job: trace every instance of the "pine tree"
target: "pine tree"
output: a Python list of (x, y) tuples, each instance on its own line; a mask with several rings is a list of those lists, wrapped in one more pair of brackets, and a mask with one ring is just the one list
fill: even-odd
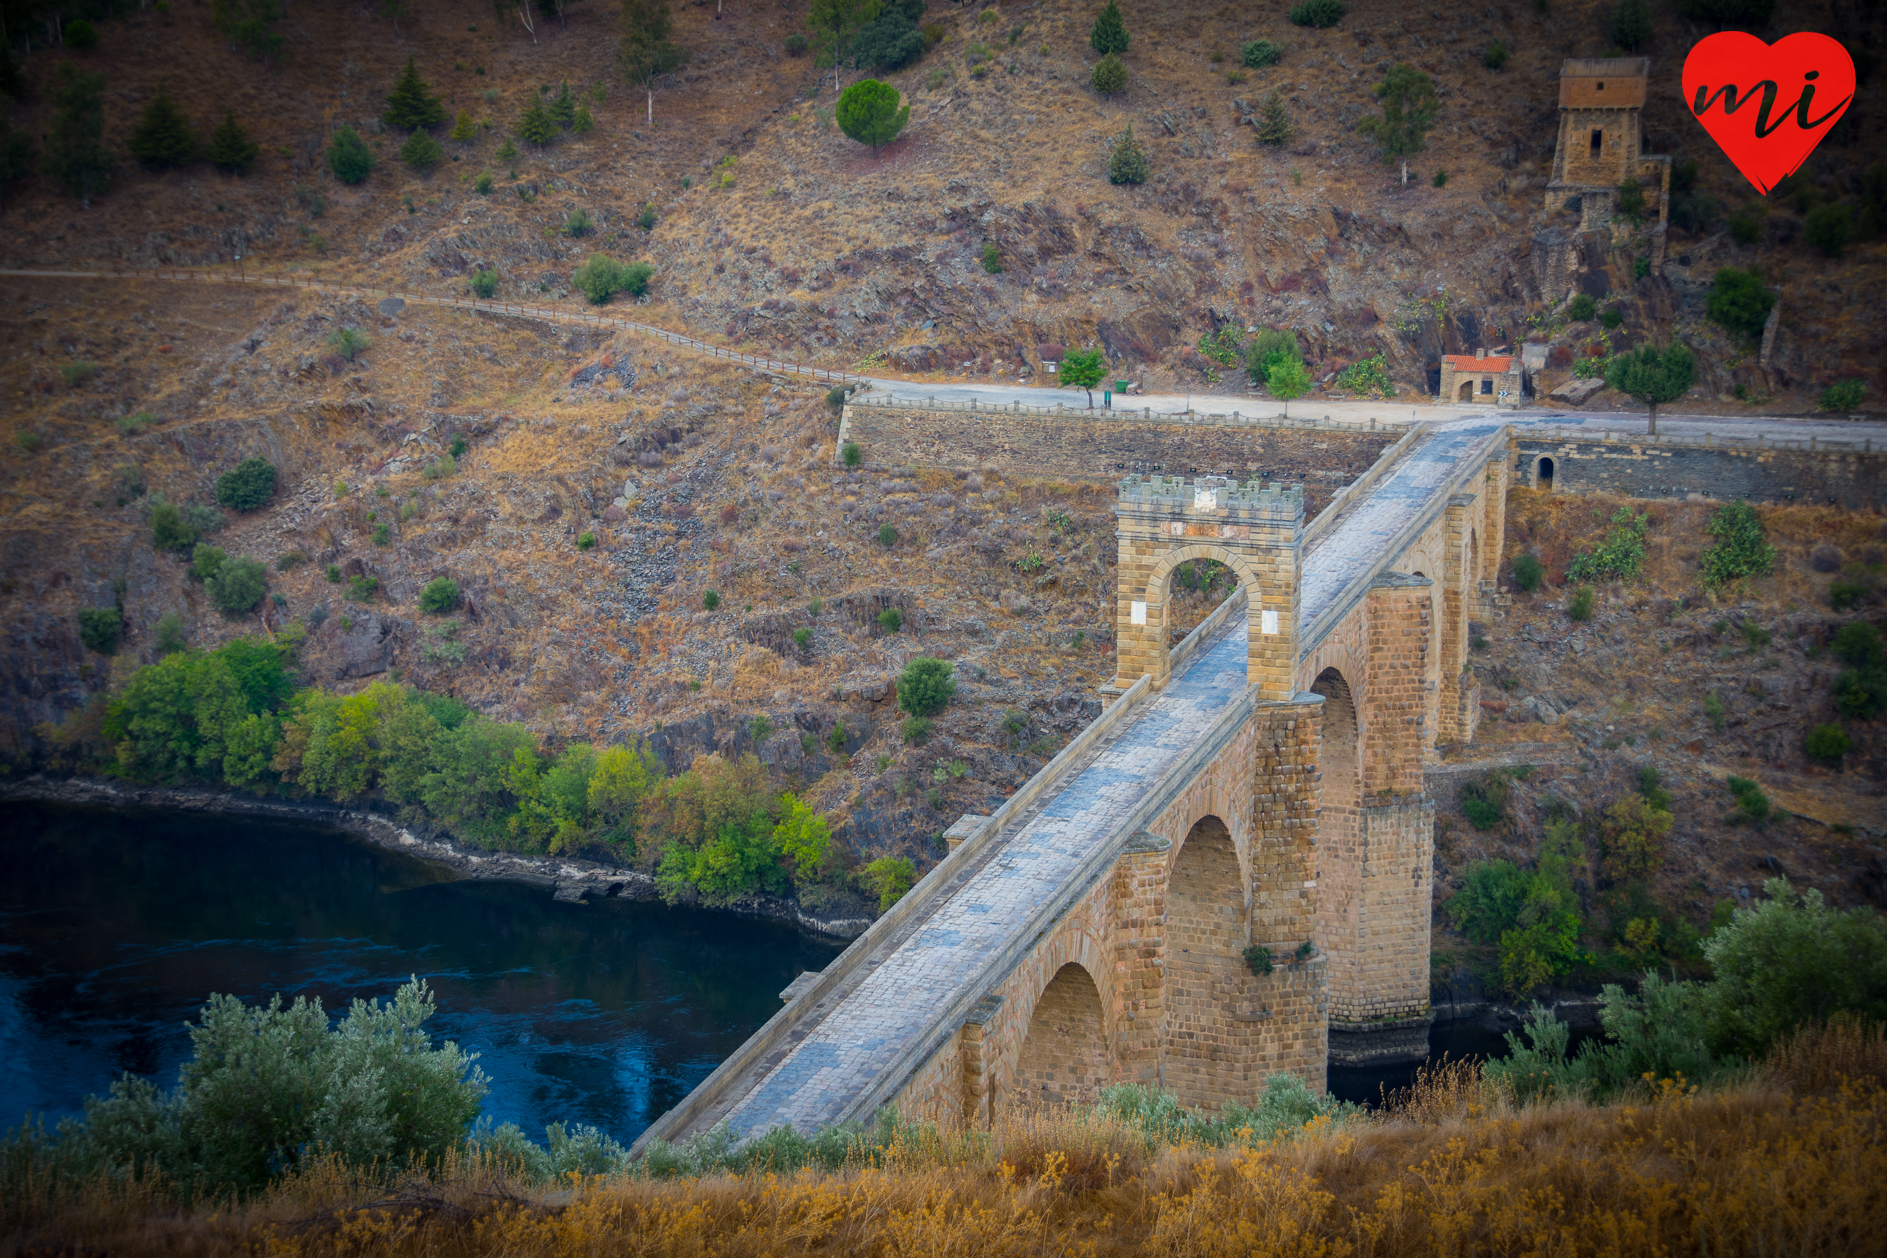
[(595, 125), (593, 117), (587, 105), (581, 105), (576, 108), (572, 123), (572, 131), (578, 135), (587, 135), (593, 131)]
[(1127, 85), (1128, 75), (1124, 64), (1117, 55), (1111, 53), (1102, 57), (1096, 64), (1091, 73), (1090, 85), (1098, 93), (1111, 96), (1125, 89)]
[(1109, 160), (1108, 169), (1110, 182), (1117, 184), (1142, 184), (1150, 175), (1150, 162), (1144, 149), (1134, 137), (1130, 121), (1117, 140)]
[(106, 187), (112, 159), (103, 142), (103, 93), (106, 81), (104, 74), (78, 71), (69, 61), (59, 66), (60, 82), (55, 94), (56, 109), (50, 134), (46, 138), (46, 169), (89, 208), (89, 195)]
[(410, 57), (389, 97), (383, 119), (387, 125), (410, 129), (435, 126), (443, 121), (444, 111), (439, 98), (430, 93), (428, 84), (418, 76), (414, 59)]
[(197, 144), (189, 121), (170, 98), (166, 85), (160, 84), (156, 95), (145, 108), (126, 143), (127, 148), (147, 169), (158, 170), (187, 163), (196, 155)]
[(453, 141), (464, 143), (468, 143), (476, 139), (476, 130), (473, 122), (467, 111), (459, 110), (456, 116), (454, 125), (449, 137)]
[(1261, 108), (1261, 117), (1256, 127), (1257, 138), (1260, 142), (1274, 147), (1283, 145), (1291, 138), (1292, 130), (1288, 113), (1278, 90), (1274, 90)]
[(550, 116), (560, 129), (567, 130), (573, 126), (576, 106), (566, 81), (563, 81), (558, 94), (549, 105)]
[(1110, 0), (1106, 6), (1096, 18), (1091, 33), (1090, 42), (1096, 52), (1102, 54), (1122, 54), (1128, 50), (1129, 39), (1119, 7), (1116, 0)]
[(559, 128), (542, 99), (534, 96), (520, 117), (517, 127), (517, 135), (530, 143), (545, 145), (552, 143), (559, 136)]
[(250, 140), (247, 132), (235, 118), (232, 110), (227, 110), (225, 120), (211, 133), (205, 154), (213, 164), (231, 173), (240, 175), (248, 172), (259, 154), (259, 145)]
[(444, 151), (438, 141), (423, 129), (415, 131), (399, 149), (400, 158), (415, 170), (427, 170), (436, 165), (444, 158)]
[(1626, 49), (1635, 49), (1649, 41), (1652, 33), (1652, 19), (1648, 0), (1620, 0), (1613, 13), (1610, 32), (1613, 42)]

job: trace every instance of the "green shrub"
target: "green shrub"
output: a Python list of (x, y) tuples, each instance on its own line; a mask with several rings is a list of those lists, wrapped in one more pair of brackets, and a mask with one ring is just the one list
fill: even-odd
[(1522, 591), (1532, 592), (1539, 589), (1543, 581), (1545, 573), (1544, 566), (1538, 558), (1526, 551), (1514, 557), (1511, 567), (1515, 581)]
[(1827, 764), (1838, 764), (1851, 748), (1851, 739), (1844, 727), (1838, 723), (1828, 723), (1816, 727), (1810, 731), (1805, 740), (1805, 752), (1811, 758)]
[(1435, 174), (1432, 181), (1434, 187), (1440, 188), (1445, 187), (1448, 181), (1448, 172), (1444, 169), (1438, 169)]
[(793, 32), (788, 35), (784, 42), (784, 49), (788, 56), (796, 57), (804, 54), (809, 46), (809, 38), (802, 32)]
[(80, 360), (60, 367), (62, 378), (69, 387), (76, 387), (96, 376), (98, 368), (94, 362)]
[(1509, 61), (1509, 52), (1501, 41), (1495, 40), (1487, 45), (1483, 54), (1483, 65), (1490, 69), (1499, 70)]
[(882, 610), (876, 619), (879, 626), (887, 634), (894, 634), (900, 632), (903, 624), (903, 616), (899, 609), (893, 607)]
[(1581, 587), (1574, 592), (1568, 604), (1568, 617), (1575, 622), (1584, 622), (1590, 620), (1594, 609), (1595, 597), (1591, 588)]
[(1253, 383), (1265, 383), (1274, 367), (1288, 362), (1301, 360), (1302, 352), (1294, 331), (1261, 328), (1246, 346), (1246, 370)]
[(1769, 800), (1756, 781), (1733, 775), (1727, 778), (1725, 783), (1735, 799), (1740, 813), (1731, 820), (1752, 822), (1759, 824), (1765, 823), (1771, 818), (1772, 808)]
[(862, 460), (862, 452), (860, 446), (855, 442), (848, 441), (841, 447), (841, 456), (844, 466), (851, 468), (858, 468)]
[(1264, 977), (1273, 973), (1275, 966), (1274, 956), (1270, 949), (1259, 945), (1248, 945), (1243, 951), (1242, 956), (1250, 972), (1257, 977)]
[(1608, 330), (1615, 330), (1622, 325), (1623, 317), (1617, 306), (1607, 307), (1600, 317), (1601, 325)]
[(861, 873), (861, 880), (868, 891), (877, 895), (880, 912), (888, 911), (915, 883), (916, 873), (914, 864), (906, 857), (881, 857), (866, 864)]
[(577, 539), (578, 550), (587, 551), (593, 548), (597, 543), (597, 539), (594, 533), (585, 531)]
[(339, 584), (342, 578), (342, 573), (339, 565), (329, 564), (325, 570), (325, 576), (328, 583)]
[(1803, 233), (1805, 242), (1830, 258), (1840, 258), (1853, 237), (1853, 220), (1848, 205), (1837, 203), (1818, 207), (1807, 214)]
[(352, 327), (343, 327), (335, 330), (328, 338), (328, 344), (335, 354), (347, 361), (354, 361), (371, 346), (371, 341), (365, 334)]
[(213, 603), (227, 615), (239, 615), (252, 610), (267, 593), (267, 569), (263, 564), (251, 558), (239, 556), (225, 560), (205, 584)]
[(794, 629), (791, 636), (795, 645), (803, 651), (809, 649), (813, 635), (809, 627), (802, 626)]
[(922, 742), (930, 734), (933, 722), (928, 718), (912, 716), (905, 719), (902, 723), (900, 733), (902, 741), (907, 744), (914, 745)]
[(1850, 379), (1827, 386), (1819, 395), (1817, 403), (1819, 410), (1846, 413), (1858, 410), (1865, 399), (1867, 387), (1864, 381), (1857, 379)]
[(498, 283), (498, 275), (495, 269), (474, 269), (469, 282), (470, 291), (479, 299), (490, 299), (495, 293)]
[(1868, 622), (1856, 620), (1842, 627), (1834, 639), (1834, 653), (1849, 667), (1836, 676), (1833, 688), (1837, 711), (1844, 717), (1853, 720), (1869, 719), (1887, 710), (1887, 655), (1878, 632)]
[(489, 170), (478, 173), (473, 182), (473, 191), (479, 195), (486, 196), (491, 194), (495, 186), (494, 176)]
[(109, 607), (79, 609), (78, 615), (80, 640), (86, 648), (108, 656), (116, 653), (122, 634), (122, 611), (114, 605)]
[(650, 282), (655, 272), (653, 265), (645, 262), (638, 262), (627, 265), (621, 272), (621, 288), (632, 296), (641, 297), (647, 294)]
[(1577, 322), (1591, 321), (1596, 312), (1596, 303), (1590, 295), (1583, 293), (1579, 293), (1572, 298), (1567, 307), (1567, 312), (1570, 319)]
[(1117, 0), (1109, 0), (1097, 17), (1090, 31), (1090, 44), (1094, 51), (1104, 56), (1121, 54), (1128, 50), (1130, 40)]
[(29, 454), (35, 454), (45, 447), (45, 439), (40, 433), (29, 431), (19, 431), (15, 437), (15, 443), (22, 452)]
[(1241, 46), (1240, 55), (1241, 64), (1246, 67), (1255, 69), (1262, 68), (1278, 63), (1283, 51), (1271, 41), (1261, 39), (1245, 43)]
[(372, 543), (378, 547), (384, 547), (390, 543), (390, 527), (383, 523), (377, 525), (373, 530), (371, 536)]
[(879, 543), (884, 547), (889, 548), (895, 545), (898, 539), (898, 533), (893, 525), (886, 523), (880, 527), (877, 536)]
[(919, 717), (934, 716), (949, 704), (956, 691), (953, 665), (946, 661), (919, 655), (912, 659), (901, 672), (898, 682), (898, 706), (907, 714)]
[(702, 604), (705, 610), (712, 611), (717, 610), (721, 602), (721, 597), (718, 592), (712, 589), (708, 589), (703, 593)]
[(1627, 580), (1639, 576), (1644, 560), (1644, 540), (1648, 530), (1649, 512), (1635, 513), (1628, 507), (1621, 507), (1613, 516), (1607, 539), (1592, 551), (1578, 553), (1569, 566), (1567, 576), (1569, 582), (1616, 579)]
[(184, 517), (180, 509), (172, 503), (159, 501), (154, 504), (150, 518), (152, 530), (152, 544), (155, 549), (183, 552), (191, 550), (197, 542), (200, 534)]
[(68, 49), (76, 51), (88, 51), (97, 46), (99, 39), (97, 29), (93, 23), (84, 19), (74, 19), (65, 23), (61, 33), (64, 46)]
[(1742, 271), (1726, 267), (1715, 274), (1706, 304), (1707, 317), (1732, 333), (1754, 341), (1760, 339), (1770, 310), (1777, 296), (1764, 287), (1760, 273), (1754, 270)]
[(1718, 542), (1701, 556), (1702, 581), (1706, 588), (1715, 589), (1734, 581), (1767, 574), (1772, 568), (1777, 556), (1774, 548), (1768, 545), (1760, 518), (1755, 510), (1747, 501), (1739, 499), (1717, 510), (1706, 525), (1707, 530)]
[(1488, 831), (1505, 819), (1506, 805), (1511, 788), (1508, 777), (1495, 771), (1467, 781), (1458, 791), (1458, 799), (1464, 816), (1477, 830)]
[(159, 659), (185, 650), (187, 646), (182, 615), (175, 611), (164, 612), (155, 626), (154, 649)]
[(352, 126), (343, 125), (336, 133), (326, 152), (326, 159), (332, 173), (343, 184), (358, 185), (368, 177), (376, 163), (376, 158)]
[(413, 169), (427, 172), (444, 160), (445, 154), (441, 144), (424, 130), (417, 130), (398, 149), (399, 158)]
[(446, 577), (437, 577), (422, 589), (418, 599), (419, 610), (431, 614), (439, 614), (455, 610), (461, 602), (461, 591), (456, 581)]
[(1315, 28), (1329, 28), (1338, 24), (1347, 11), (1347, 6), (1340, 0), (1301, 0), (1289, 9), (1289, 18), (1292, 23), (1301, 26)]
[(216, 498), (219, 503), (234, 510), (247, 512), (265, 505), (273, 495), (277, 480), (277, 470), (273, 464), (261, 457), (251, 457), (238, 464), (235, 468), (219, 477), (216, 483)]
[(1110, 154), (1108, 165), (1109, 181), (1114, 184), (1138, 185), (1145, 183), (1150, 174), (1150, 160), (1145, 149), (1133, 135), (1130, 120), (1116, 139)]
[(347, 597), (350, 601), (367, 602), (376, 597), (380, 588), (379, 578), (357, 574), (349, 579)]
[(827, 406), (834, 412), (842, 411), (846, 403), (846, 390), (841, 386), (836, 386), (829, 390), (826, 396)]
[(222, 549), (205, 543), (200, 543), (194, 547), (190, 574), (193, 579), (199, 582), (206, 582), (218, 572), (228, 557)]
[(120, 418), (115, 421), (115, 427), (120, 434), (127, 437), (136, 437), (148, 429), (156, 425), (157, 419), (148, 411), (140, 411)]
[(1368, 393), (1374, 396), (1387, 397), (1393, 395), (1394, 385), (1387, 372), (1384, 357), (1380, 353), (1373, 357), (1360, 360), (1339, 372), (1336, 383), (1347, 391)]
[(1104, 56), (1096, 63), (1091, 72), (1090, 85), (1094, 91), (1103, 95), (1117, 94), (1126, 88), (1128, 77), (1125, 65), (1117, 55), (1109, 54)]
[(1715, 731), (1721, 732), (1726, 727), (1726, 712), (1720, 696), (1714, 691), (1707, 692), (1700, 704), (1705, 716)]

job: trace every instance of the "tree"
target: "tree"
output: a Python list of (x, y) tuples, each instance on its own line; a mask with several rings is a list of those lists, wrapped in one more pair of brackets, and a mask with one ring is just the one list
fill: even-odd
[(429, 86), (417, 73), (415, 59), (410, 57), (389, 95), (382, 119), (388, 125), (410, 130), (435, 126), (443, 121), (444, 113), (440, 98), (430, 92)]
[(1106, 363), (1102, 350), (1096, 346), (1085, 350), (1067, 350), (1059, 367), (1059, 374), (1064, 385), (1082, 388), (1086, 391), (1089, 409), (1093, 407), (1092, 388), (1100, 383), (1105, 373)]
[(879, 146), (896, 138), (910, 118), (910, 106), (901, 102), (900, 93), (892, 86), (873, 79), (864, 79), (846, 88), (835, 107), (836, 120), (841, 130), (854, 141), (871, 146), (875, 155)]
[(1267, 386), (1272, 394), (1285, 402), (1285, 412), (1288, 417), (1288, 401), (1310, 391), (1311, 381), (1307, 369), (1300, 359), (1292, 357), (1278, 361), (1268, 368), (1266, 378)]
[(520, 116), (516, 129), (517, 135), (530, 143), (541, 145), (553, 143), (559, 137), (559, 130), (545, 102), (534, 94)]
[(1646, 203), (1643, 187), (1634, 176), (1628, 176), (1619, 186), (1617, 198), (1617, 211), (1620, 216), (1635, 223), (1641, 219), (1645, 211)]
[(688, 62), (690, 54), (671, 39), (672, 17), (666, 0), (622, 0), (622, 37), (619, 52), (619, 64), (627, 82), (645, 91), (649, 125), (653, 123), (653, 86), (658, 77), (671, 72)]
[(1268, 382), (1270, 368), (1281, 362), (1300, 359), (1302, 352), (1295, 334), (1291, 331), (1266, 328), (1260, 331), (1246, 347), (1246, 369), (1253, 384)]
[(901, 9), (882, 13), (877, 19), (862, 26), (852, 40), (851, 49), (854, 62), (859, 67), (879, 71), (900, 69), (918, 59), (924, 50), (924, 36)]
[(186, 521), (178, 507), (172, 503), (159, 501), (153, 507), (150, 519), (152, 530), (152, 544), (155, 549), (181, 552), (190, 550), (195, 545), (200, 533), (190, 522)]
[(1293, 24), (1320, 29), (1335, 26), (1347, 12), (1347, 6), (1340, 0), (1301, 0), (1288, 11), (1288, 17)]
[(1126, 67), (1117, 54), (1110, 53), (1103, 56), (1095, 65), (1091, 73), (1091, 86), (1097, 93), (1110, 96), (1126, 89), (1128, 78)]
[(239, 46), (246, 48), (264, 62), (272, 61), (279, 57), (284, 38), (272, 29), (282, 16), (282, 0), (211, 0), (211, 19), (219, 32)]
[(194, 1054), (180, 1069), (178, 1086), (168, 1093), (129, 1073), (111, 1085), (109, 1096), (87, 1098), (83, 1118), (61, 1135), (81, 1162), (119, 1174), (154, 1173), (216, 1193), (258, 1191), (279, 1175), (292, 1173), (305, 1155), (336, 1155), (351, 1166), (433, 1164), (462, 1145), (488, 1088), (473, 1059), (449, 1039), (436, 1047), (423, 1025), (436, 1011), (435, 1001), (423, 980), (414, 979), (385, 1004), (356, 999), (346, 1018), (333, 1027), (319, 1001), (300, 997), (287, 1006), (278, 993), (266, 1006), (247, 1006), (234, 996), (212, 995), (190, 1032)]
[(593, 832), (604, 843), (634, 852), (637, 814), (643, 799), (664, 777), (661, 761), (649, 750), (644, 742), (632, 747), (610, 747), (599, 754), (589, 780), (587, 804)]
[(1820, 1022), (1838, 1012), (1855, 1012), (1871, 1020), (1887, 1019), (1887, 918), (1864, 906), (1843, 913), (1828, 909), (1819, 891), (1811, 889), (1798, 895), (1785, 879), (1775, 878), (1763, 884), (1767, 900), (1735, 911), (1729, 924), (1715, 931), (1703, 945), (1716, 974), (1706, 993), (1712, 1031), (1722, 1047), (1753, 1056), (1768, 1050), (1779, 1036), (1805, 1024)]
[(261, 601), (267, 591), (267, 569), (262, 563), (251, 558), (239, 556), (225, 560), (205, 584), (213, 602), (226, 614), (237, 615), (250, 611)]
[(1649, 344), (1615, 357), (1608, 363), (1605, 374), (1606, 386), (1629, 394), (1649, 406), (1649, 434), (1656, 435), (1656, 409), (1659, 404), (1677, 400), (1689, 390), (1694, 380), (1695, 358), (1689, 349), (1679, 342), (1661, 350)]
[(576, 105), (566, 80), (561, 82), (559, 93), (549, 103), (547, 107), (552, 121), (562, 130), (569, 130), (574, 124)]
[(897, 688), (898, 707), (908, 715), (915, 717), (930, 717), (943, 710), (955, 694), (956, 684), (953, 675), (953, 665), (946, 661), (919, 655), (912, 659), (900, 673)]
[(1804, 241), (1830, 258), (1840, 259), (1853, 234), (1853, 221), (1849, 207), (1845, 204), (1835, 203), (1816, 207), (1806, 216), (1804, 231)]
[[(606, 304), (614, 293), (629, 288), (630, 269), (601, 253), (596, 253), (572, 274), (572, 286), (583, 293), (594, 304)], [(647, 275), (642, 276), (642, 285), (646, 291)]]
[(1384, 109), (1381, 117), (1365, 118), (1358, 126), (1359, 130), (1374, 137), (1385, 162), (1401, 161), (1401, 183), (1406, 185), (1408, 176), (1407, 157), (1423, 150), (1427, 133), (1434, 121), (1439, 107), (1433, 82), (1428, 74), (1406, 63), (1397, 63), (1372, 91)]
[(443, 160), (444, 152), (440, 143), (424, 130), (416, 130), (402, 145), (399, 151), (400, 158), (411, 167), (417, 170), (429, 170)]
[(389, 18), (392, 24), (396, 37), (398, 33), (398, 22), (402, 17), (407, 16), (409, 11), (408, 0), (379, 0), (379, 7), (383, 15)]
[(1284, 145), (1291, 137), (1293, 132), (1287, 110), (1279, 91), (1274, 89), (1261, 108), (1261, 116), (1256, 128), (1257, 139), (1262, 143), (1275, 147)]
[(1674, 822), (1674, 813), (1656, 807), (1641, 794), (1634, 792), (1621, 798), (1607, 810), (1601, 828), (1601, 847), (1604, 871), (1614, 881), (1630, 881), (1654, 875), (1662, 866), (1665, 856), (1665, 843)]
[(469, 143), (476, 139), (476, 128), (468, 112), (464, 110), (459, 110), (456, 115), (453, 127), (448, 138), (456, 142)]
[(1130, 39), (1116, 0), (1110, 0), (1095, 19), (1090, 36), (1090, 42), (1093, 49), (1104, 56), (1122, 54), (1128, 50)]
[(515, 16), (523, 28), (531, 35), (534, 44), (537, 43), (535, 32), (535, 21), (530, 0), (493, 0), (493, 9), (501, 25), (511, 16)]
[(1150, 162), (1144, 147), (1134, 138), (1130, 120), (1116, 140), (1108, 162), (1108, 174), (1110, 182), (1116, 184), (1143, 184), (1150, 175)]
[(1703, 585), (1710, 589), (1770, 572), (1777, 558), (1777, 551), (1767, 542), (1760, 515), (1746, 500), (1739, 499), (1720, 508), (1706, 524), (1706, 529), (1717, 541), (1700, 559)]
[(1763, 285), (1761, 273), (1755, 270), (1743, 271), (1726, 267), (1715, 273), (1706, 305), (1707, 317), (1727, 330), (1741, 335), (1752, 341), (1760, 338), (1776, 296)]
[(839, 68), (850, 45), (853, 34), (866, 22), (872, 19), (878, 11), (876, 0), (811, 0), (808, 16), (808, 25), (830, 41), (835, 91), (839, 89)]
[(250, 457), (220, 477), (216, 484), (216, 496), (219, 503), (238, 511), (251, 511), (263, 505), (273, 496), (277, 480), (277, 470), (273, 464), (261, 457)]
[(914, 885), (916, 871), (912, 861), (906, 857), (881, 857), (868, 863), (861, 872), (861, 879), (867, 890), (878, 895), (880, 912), (887, 911)]
[(1240, 54), (1241, 64), (1248, 68), (1258, 69), (1277, 63), (1281, 58), (1282, 50), (1270, 40), (1261, 39), (1242, 44)]
[(79, 609), (78, 615), (80, 637), (84, 646), (101, 654), (109, 656), (116, 653), (122, 632), (123, 620), (121, 609), (114, 605), (109, 607)]
[(197, 145), (190, 123), (170, 98), (166, 85), (160, 84), (156, 94), (143, 111), (126, 144), (127, 149), (148, 169), (157, 170), (184, 164), (196, 156)]
[(457, 583), (449, 578), (439, 577), (428, 583), (419, 594), (418, 604), (421, 611), (430, 614), (440, 614), (455, 609), (461, 601), (461, 591)]
[(326, 152), (326, 158), (333, 175), (344, 184), (357, 185), (366, 179), (376, 164), (376, 158), (352, 126), (344, 124), (335, 134)]
[(103, 190), (109, 180), (111, 158), (103, 143), (104, 117), (103, 96), (106, 80), (102, 73), (78, 71), (69, 61), (59, 65), (59, 83), (54, 95), (56, 112), (46, 142), (46, 169), (88, 208), (91, 194)]
[(259, 145), (250, 140), (247, 132), (236, 119), (232, 110), (227, 110), (225, 120), (215, 128), (209, 139), (205, 154), (212, 163), (227, 172), (240, 175), (248, 172), (259, 154)]
[(1652, 32), (1652, 24), (1649, 0), (1620, 0), (1612, 13), (1610, 28), (1611, 40), (1621, 48), (1637, 49), (1650, 40)]

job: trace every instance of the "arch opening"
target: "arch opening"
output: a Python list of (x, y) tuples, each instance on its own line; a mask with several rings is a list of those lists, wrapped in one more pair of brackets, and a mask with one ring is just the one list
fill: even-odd
[(1317, 864), (1317, 942), (1330, 961), (1330, 990), (1334, 993), (1355, 991), (1362, 963), (1362, 916), (1364, 861), (1362, 839), (1362, 764), (1359, 722), (1353, 690), (1339, 669), (1327, 668), (1313, 682), (1311, 691), (1324, 697), (1320, 759), (1321, 774)]
[(1473, 398), (1474, 381), (1470, 380), (1462, 383), (1458, 391), (1458, 400), (1462, 402), (1471, 402)]
[(1554, 460), (1550, 457), (1541, 457), (1536, 463), (1536, 485), (1539, 489), (1550, 491), (1553, 487), (1555, 469)]
[(1176, 645), (1225, 600), (1244, 588), (1250, 595), (1252, 575), (1234, 551), (1214, 545), (1194, 543), (1174, 551), (1157, 568), (1149, 580), (1145, 595), (1149, 608), (1160, 606), (1165, 622), (1165, 645)]
[(1166, 938), (1169, 954), (1237, 958), (1246, 944), (1244, 888), (1234, 841), (1222, 819), (1209, 815), (1197, 821), (1187, 835), (1172, 869), (1168, 885)]
[(1033, 1010), (1017, 1064), (1017, 1086), (1026, 1101), (1046, 1105), (1094, 1101), (1110, 1080), (1109, 1054), (1101, 997), (1093, 978), (1082, 965), (1072, 962), (1062, 965), (1044, 989)]
[(1234, 1019), (1242, 1003), (1250, 1004), (1252, 979), (1241, 958), (1249, 939), (1245, 886), (1233, 837), (1221, 817), (1209, 815), (1194, 823), (1169, 869), (1165, 932), (1165, 1081), (1184, 1104), (1214, 1108), (1249, 1088), (1248, 1064), (1234, 1049), (1240, 1026)]

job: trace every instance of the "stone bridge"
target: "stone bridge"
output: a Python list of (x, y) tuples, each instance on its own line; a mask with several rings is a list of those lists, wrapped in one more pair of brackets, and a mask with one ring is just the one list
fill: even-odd
[[(1253, 1100), (1268, 1073), (1293, 1072), (1321, 1092), (1328, 1061), (1386, 1061), (1424, 1056), (1428, 1021), (1433, 807), (1422, 784), (1438, 744), (1470, 740), (1480, 704), (1468, 656), (1469, 621), (1490, 605), (1502, 542), (1503, 505), (1513, 466), (1508, 426), (1491, 417), (1415, 427), (1307, 527), (1300, 487), (1127, 477), (1118, 497), (1117, 671), (1103, 714), (991, 817), (964, 816), (947, 832), (950, 854), (823, 972), (803, 975), (782, 994), (786, 1007), (641, 1139), (678, 1140), (724, 1121), (742, 1138), (784, 1123), (804, 1131), (869, 1116), (883, 1105), (946, 1122), (979, 1124), (1017, 1096), (1048, 1102), (1088, 1098), (1113, 1081), (1158, 1083), (1194, 1107)], [(1177, 565), (1215, 559), (1238, 573), (1238, 591), (1182, 642), (1170, 647), (1168, 588)], [(1256, 974), (1244, 954), (1253, 944), (1270, 952), (1270, 973)]]

